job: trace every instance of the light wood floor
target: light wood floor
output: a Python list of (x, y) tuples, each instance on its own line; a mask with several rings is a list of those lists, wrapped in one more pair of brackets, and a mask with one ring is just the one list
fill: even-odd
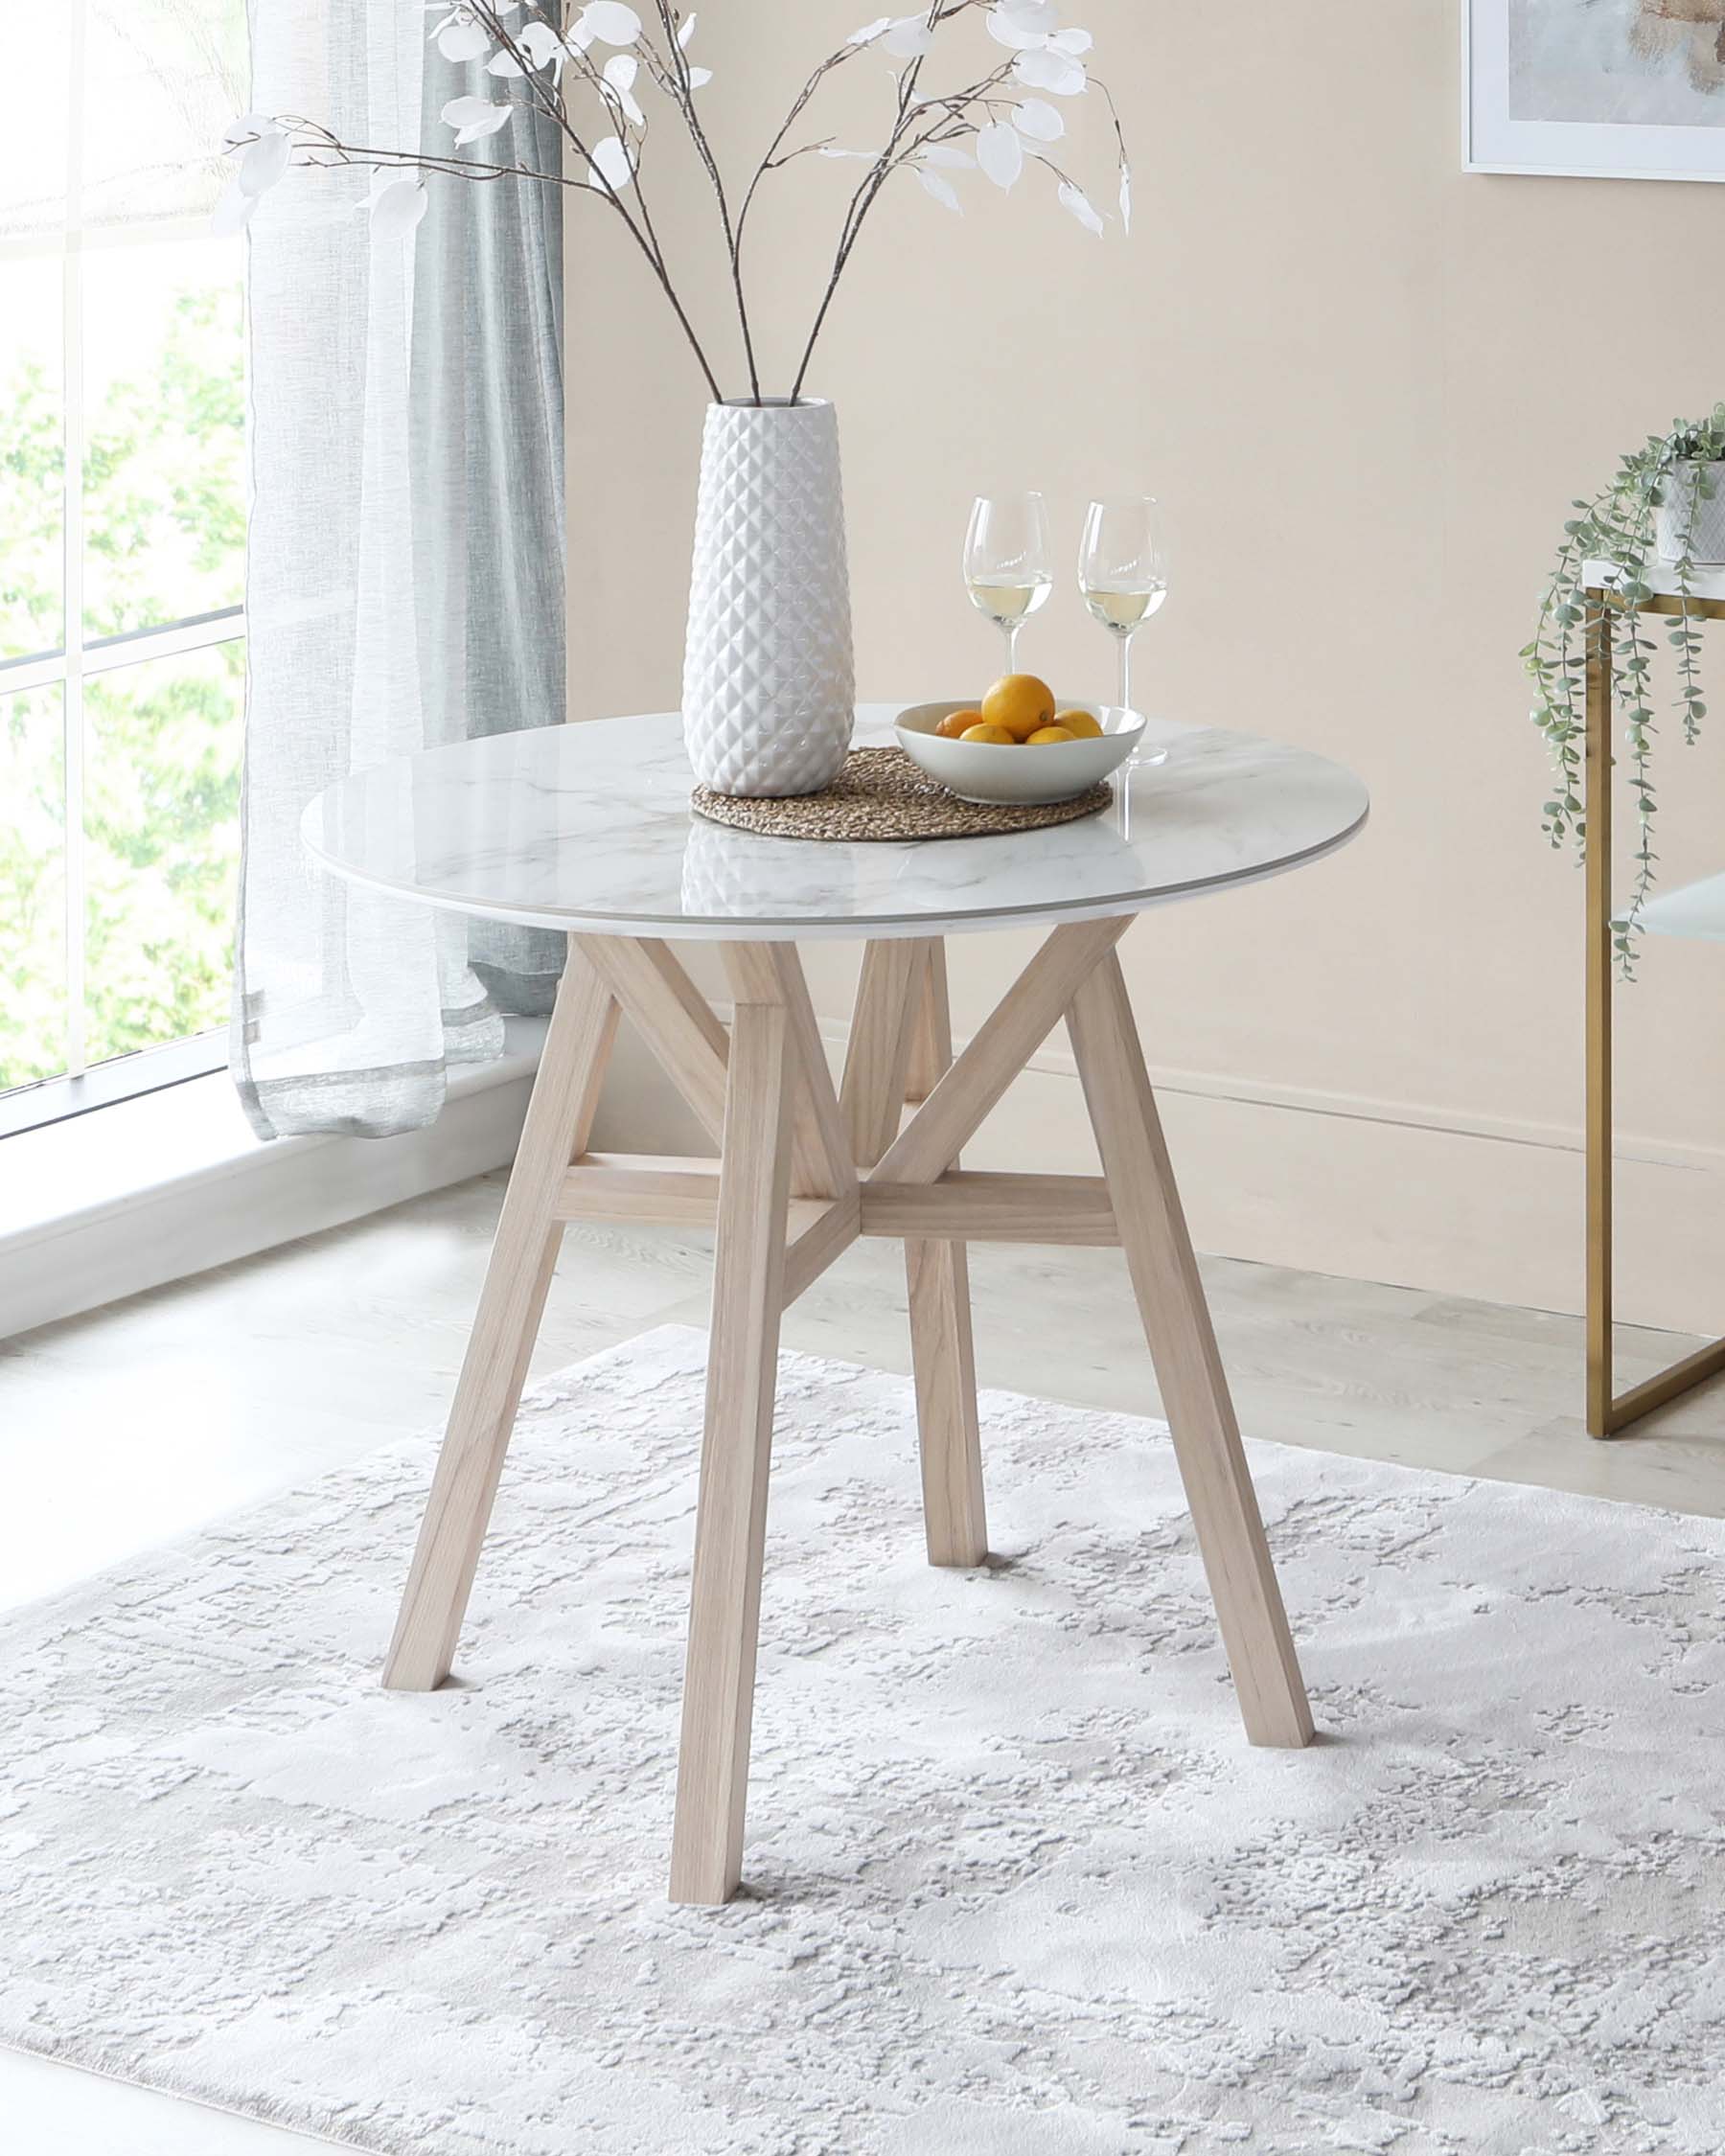
[[(28, 1600), (414, 1431), (438, 1425), (452, 1387), (502, 1188), (489, 1177), (269, 1254), (0, 1345), (0, 1605)], [(1579, 1320), (1218, 1259), (1204, 1268), (1243, 1427), (1252, 1436), (1725, 1516), (1725, 1383), (1677, 1405), (1635, 1436), (1598, 1445), (1580, 1429), (1581, 1335)], [(981, 1383), (1078, 1403), (1155, 1412), (1155, 1387), (1118, 1252), (976, 1248), (971, 1258)], [(305, 2139), (0, 2052), (0, 2111), (19, 2156), (280, 2156)], [(551, 1369), (661, 1322), (704, 1323), (708, 1253), (698, 1237), (570, 1228), (534, 1366)], [(787, 1316), (784, 1344), (902, 1371), (908, 1367), (901, 1252), (892, 1243), (861, 1243)], [(1620, 1384), (1627, 1385), (1696, 1344), (1680, 1336), (1625, 1329), (1620, 1335)]]

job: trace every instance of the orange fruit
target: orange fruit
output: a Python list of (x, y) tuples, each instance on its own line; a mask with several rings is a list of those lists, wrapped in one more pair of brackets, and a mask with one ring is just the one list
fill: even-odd
[(1016, 740), (1025, 741), (1031, 733), (1054, 720), (1055, 697), (1045, 681), (1031, 675), (1009, 675), (996, 681), (981, 700), (981, 718), (985, 722), (1004, 727)]
[(938, 737), (950, 739), (960, 739), (971, 727), (983, 722), (981, 710), (971, 708), (951, 713), (940, 721), (934, 730)]
[(1079, 709), (1068, 709), (1056, 713), (1053, 723), (1064, 728), (1075, 738), (1089, 739), (1101, 737), (1103, 729), (1098, 721), (1090, 713)]
[(1004, 726), (986, 722), (979, 722), (969, 727), (960, 738), (964, 741), (1016, 745), (1018, 737)]
[(1036, 730), (1027, 737), (1029, 745), (1047, 745), (1072, 741), (1077, 738), (1065, 724), (1051, 723)]

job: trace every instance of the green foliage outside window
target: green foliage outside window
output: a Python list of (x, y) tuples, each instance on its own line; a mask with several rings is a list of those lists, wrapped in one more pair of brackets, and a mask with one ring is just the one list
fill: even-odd
[[(238, 825), (244, 646), (237, 641), (87, 675), (84, 689), (85, 1033), (92, 1063), (218, 1026), (227, 1019)], [(241, 296), (237, 284), (180, 291), (160, 336), (141, 336), (137, 363), (116, 366), (90, 412), (85, 458), (84, 636), (90, 641), (233, 606), (242, 597), (244, 525)], [(0, 1089), (64, 1069), (64, 783), (59, 690), (0, 696)], [(28, 360), (0, 384), (0, 656), (52, 651), (61, 644), (60, 501), (64, 467), (58, 382)], [(126, 353), (124, 320), (109, 331)]]

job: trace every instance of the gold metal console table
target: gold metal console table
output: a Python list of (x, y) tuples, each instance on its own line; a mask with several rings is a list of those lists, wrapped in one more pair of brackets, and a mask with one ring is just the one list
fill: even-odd
[[(1586, 564), (1586, 732), (1584, 790), (1587, 934), (1585, 962), (1587, 1258), (1586, 1271), (1586, 1428), (1595, 1438), (1610, 1437), (1725, 1369), (1725, 1339), (1718, 1339), (1620, 1395), (1614, 1390), (1613, 1297), (1612, 790), (1612, 683), (1609, 657), (1610, 621), (1625, 605), (1610, 591), (1607, 564)], [(1725, 938), (1725, 903), (1710, 927), (1691, 926), (1698, 909), (1680, 904), (1694, 894), (1679, 892), (1645, 908), (1643, 925), (1659, 932)], [(1725, 620), (1725, 572), (1694, 575), (1688, 608), (1692, 619)], [(1653, 590), (1635, 608), (1638, 612), (1678, 617), (1686, 610), (1673, 578), (1655, 567), (1646, 572)], [(1694, 893), (1714, 890), (1725, 902), (1725, 878), (1714, 878)]]

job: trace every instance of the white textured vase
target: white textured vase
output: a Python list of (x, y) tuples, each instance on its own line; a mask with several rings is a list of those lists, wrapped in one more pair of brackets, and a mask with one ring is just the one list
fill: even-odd
[[(1698, 466), (1690, 460), (1676, 463), (1663, 489), (1665, 498), (1655, 509), (1655, 543), (1660, 560), (1669, 562), (1680, 561), (1686, 550), (1696, 565), (1725, 566), (1725, 462)], [(1701, 493), (1697, 485), (1697, 471), (1703, 474), (1712, 493)]]
[(847, 753), (854, 722), (854, 672), (837, 421), (830, 402), (711, 404), (704, 427), (682, 693), (685, 744), (697, 777), (719, 792), (742, 796), (785, 796), (816, 791), (836, 777)]

